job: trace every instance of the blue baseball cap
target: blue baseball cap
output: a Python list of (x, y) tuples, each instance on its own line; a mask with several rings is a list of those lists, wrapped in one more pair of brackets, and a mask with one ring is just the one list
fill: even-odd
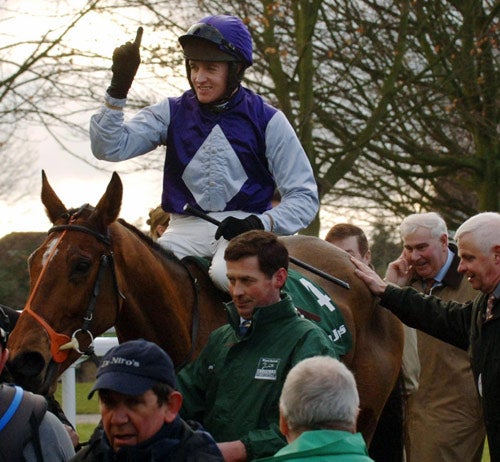
[(176, 388), (175, 371), (173, 363), (168, 354), (157, 345), (144, 339), (140, 339), (125, 342), (110, 349), (105, 355), (97, 371), (97, 380), (88, 396), (90, 400), (96, 390), (107, 389), (131, 396), (138, 396), (151, 389), (158, 381)]

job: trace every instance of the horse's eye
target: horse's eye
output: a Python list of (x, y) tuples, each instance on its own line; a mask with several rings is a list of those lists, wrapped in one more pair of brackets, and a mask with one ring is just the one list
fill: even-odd
[(73, 269), (72, 273), (75, 275), (83, 275), (87, 273), (90, 268), (91, 264), (92, 263), (88, 260), (80, 260), (73, 265)]

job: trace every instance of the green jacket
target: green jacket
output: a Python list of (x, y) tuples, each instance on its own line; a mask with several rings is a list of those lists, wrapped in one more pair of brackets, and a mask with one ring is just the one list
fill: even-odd
[(277, 462), (282, 461), (305, 462), (309, 461), (320, 462), (373, 462), (373, 459), (369, 457), (364, 439), (360, 433), (353, 434), (345, 431), (331, 430), (314, 430), (304, 432), (296, 439), (276, 453), (275, 456), (257, 460), (260, 462)]
[(336, 358), (334, 346), (324, 331), (308, 320), (299, 317), (290, 297), (286, 295), (276, 304), (255, 309), (251, 330), (242, 338), (237, 333), (240, 319), (233, 303), (227, 305), (229, 323), (212, 332), (207, 344), (196, 360), (178, 373), (178, 388), (184, 396), (181, 414), (185, 419), (197, 420), (211, 433), (217, 442), (240, 440), (245, 444), (249, 459), (271, 455), (285, 445), (286, 441), (279, 431), (279, 397), (287, 372), (300, 360), (317, 355), (328, 355)]

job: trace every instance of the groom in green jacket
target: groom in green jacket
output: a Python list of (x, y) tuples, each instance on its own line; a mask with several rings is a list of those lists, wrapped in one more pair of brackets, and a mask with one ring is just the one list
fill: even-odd
[(253, 230), (232, 239), (225, 252), (227, 274), (232, 302), (227, 305), (229, 322), (212, 333), (206, 346), (195, 361), (181, 370), (178, 376), (178, 386), (184, 397), (181, 415), (185, 418), (199, 421), (215, 438), (226, 462), (251, 460), (273, 454), (286, 444), (286, 440), (279, 430), (279, 398), (286, 375), (295, 364), (308, 357), (319, 355), (337, 356), (334, 345), (325, 332), (310, 321), (299, 317), (292, 300), (282, 289), (287, 279), (288, 251), (272, 232)]

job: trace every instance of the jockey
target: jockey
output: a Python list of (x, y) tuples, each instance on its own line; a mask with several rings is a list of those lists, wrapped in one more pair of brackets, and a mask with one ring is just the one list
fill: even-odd
[[(251, 229), (263, 229), (283, 235), (293, 234), (309, 225), (318, 211), (318, 194), (312, 167), (292, 127), (282, 112), (265, 102), (263, 98), (241, 85), (245, 70), (252, 65), (252, 41), (249, 31), (242, 21), (234, 16), (217, 15), (203, 18), (178, 39), (184, 51), (188, 82), (191, 88), (180, 96), (167, 98), (138, 112), (130, 121), (124, 122), (123, 110), (127, 95), (139, 65), (142, 28), (138, 29), (136, 40), (117, 48), (113, 54), (112, 79), (105, 96), (105, 103), (91, 119), (90, 132), (92, 153), (99, 159), (110, 161), (122, 161), (150, 152), (160, 145), (166, 146), (162, 200), (162, 209), (171, 214), (170, 225), (158, 241), (160, 245), (170, 249), (180, 258), (190, 255), (212, 258), (210, 275), (219, 288), (227, 289), (226, 269), (223, 257), (229, 239)], [(222, 223), (218, 226), (184, 212), (187, 203)], [(281, 195), (281, 203), (272, 209), (271, 202), (276, 187)]]

